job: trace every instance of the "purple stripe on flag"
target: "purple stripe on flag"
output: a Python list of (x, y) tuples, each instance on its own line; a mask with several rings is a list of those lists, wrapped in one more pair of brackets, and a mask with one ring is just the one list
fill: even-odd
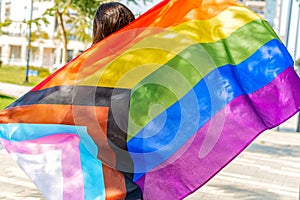
[(248, 146), (260, 133), (268, 128), (274, 127), (286, 120), (294, 114), (296, 110), (300, 110), (300, 80), (291, 66), (278, 76), (270, 83), (252, 94), (239, 96), (228, 104), (209, 121), (182, 147), (171, 157), (166, 161), (139, 179), (136, 183), (142, 188), (145, 199), (175, 199), (184, 198), (187, 193), (191, 193), (204, 184)]

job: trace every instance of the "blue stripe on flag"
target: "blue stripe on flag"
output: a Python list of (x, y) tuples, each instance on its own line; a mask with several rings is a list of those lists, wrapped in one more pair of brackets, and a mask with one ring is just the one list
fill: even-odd
[[(169, 158), (173, 154), (207, 122), (228, 103), (238, 96), (245, 94), (250, 94), (270, 83), (275, 77), (288, 67), (294, 64), (283, 44), (276, 39), (270, 41), (260, 48), (249, 58), (236, 66), (230, 65), (226, 65), (218, 68), (212, 71), (206, 76), (189, 92), (185, 96), (162, 113), (149, 123), (134, 137), (128, 143), (128, 148), (134, 162), (135, 172), (140, 174), (135, 176), (135, 180), (144, 173), (150, 170)], [(151, 130), (159, 130), (155, 135)]]
[(103, 172), (102, 167), (102, 162), (89, 154), (84, 145), (80, 144), (80, 151), (82, 170), (83, 175), (84, 179), (84, 191), (85, 191), (84, 195), (86, 200), (94, 199), (96, 200), (100, 200), (105, 199), (105, 189)]

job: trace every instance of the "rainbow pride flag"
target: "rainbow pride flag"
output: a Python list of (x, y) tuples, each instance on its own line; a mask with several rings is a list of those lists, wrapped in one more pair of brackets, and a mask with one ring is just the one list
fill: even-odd
[(90, 48), (6, 108), (0, 112), (0, 136), (2, 144), (33, 181), (47, 199), (162, 199), (182, 199), (202, 186), (241, 152), (261, 133), (280, 124), (298, 112), (300, 108), (300, 80), (293, 68), (293, 60), (280, 40), (266, 21), (253, 12), (233, 0), (164, 0), (129, 25)]

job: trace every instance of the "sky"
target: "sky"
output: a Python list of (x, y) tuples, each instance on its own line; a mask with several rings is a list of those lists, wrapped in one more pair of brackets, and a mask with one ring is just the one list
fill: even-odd
[(135, 4), (131, 2), (127, 3), (127, 0), (120, 0), (120, 2), (124, 4), (137, 16), (140, 16), (138, 15), (142, 14), (160, 2), (160, 0), (148, 0), (145, 6), (145, 4), (144, 4), (142, 0), (138, 0), (136, 1), (140, 4), (136, 5)]

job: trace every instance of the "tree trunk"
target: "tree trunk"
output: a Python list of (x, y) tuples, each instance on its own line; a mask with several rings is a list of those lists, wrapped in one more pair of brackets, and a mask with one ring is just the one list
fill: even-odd
[(59, 12), (56, 13), (57, 17), (59, 26), (61, 30), (63, 43), (64, 44), (63, 49), (63, 55), (62, 59), (64, 63), (64, 64), (68, 62), (68, 40), (66, 31), (63, 20), (63, 14)]

